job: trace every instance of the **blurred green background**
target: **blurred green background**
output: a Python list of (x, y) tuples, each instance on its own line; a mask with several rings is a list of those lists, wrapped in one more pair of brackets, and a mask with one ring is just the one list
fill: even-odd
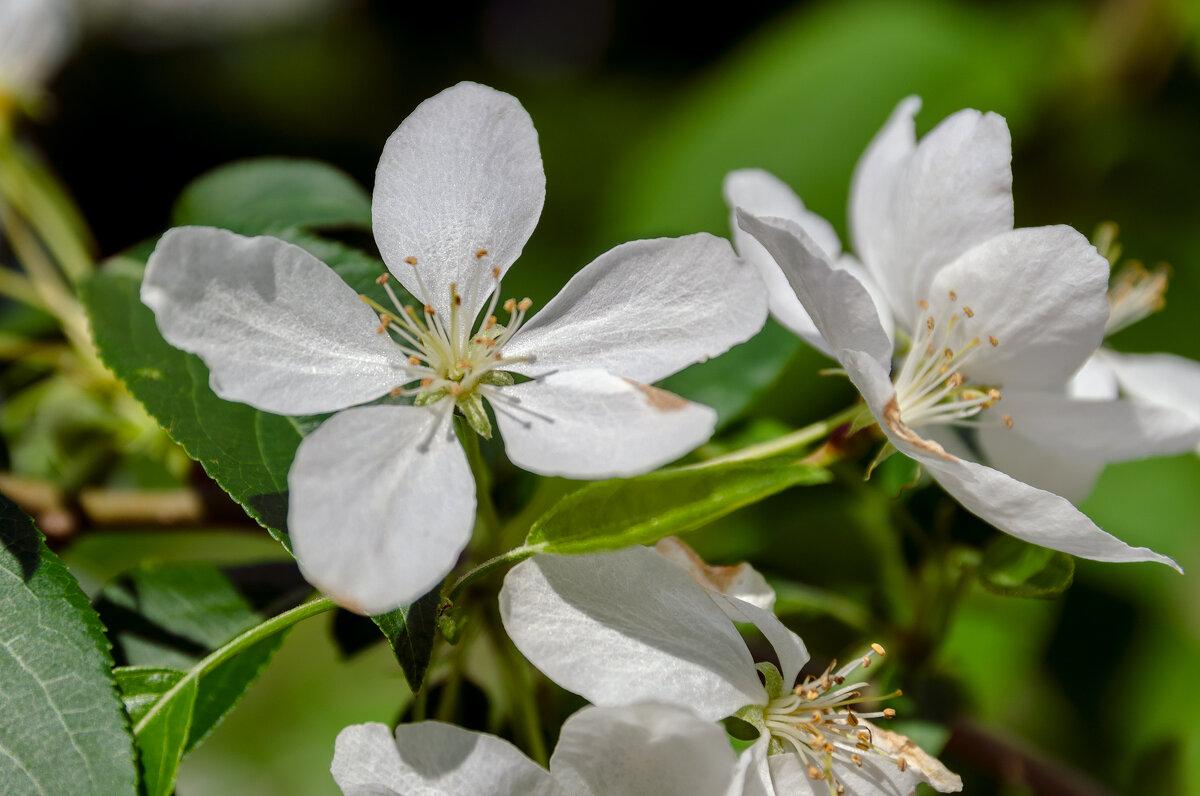
[[(182, 44), (156, 36), (89, 36), (52, 85), (55, 111), (26, 130), (79, 202), (106, 256), (160, 233), (179, 190), (196, 175), (235, 158), (293, 154), (328, 160), (369, 186), (384, 139), (419, 101), (462, 79), (486, 83), (518, 96), (538, 129), (549, 187), (543, 219), (506, 286), (543, 304), (575, 270), (611, 246), (632, 238), (707, 231), (728, 235), (720, 180), (729, 169), (759, 165), (779, 175), (844, 234), (849, 177), (857, 157), (898, 100), (911, 93), (924, 97), (919, 133), (962, 106), (997, 111), (1010, 121), (1017, 225), (1068, 223), (1089, 234), (1101, 220), (1117, 221), (1127, 255), (1175, 268), (1166, 310), (1115, 337), (1116, 348), (1200, 356), (1200, 7), (1190, 0), (1107, 2), (778, 2), (746, 0), (715, 13), (682, 2), (509, 0), (420, 4), (381, 1), (342, 3), (267, 29)], [(921, 625), (923, 606), (905, 604), (888, 556), (919, 557), (889, 526), (896, 507), (884, 498), (863, 499), (853, 470), (839, 484), (785, 494), (700, 531), (692, 541), (713, 560), (748, 558), (772, 576), (836, 591), (867, 606), (866, 627), (856, 630), (806, 609), (788, 616), (819, 662), (874, 637), (900, 648), (894, 679), (912, 696), (901, 714), (954, 724), (956, 735), (943, 757), (975, 793), (1200, 793), (1200, 726), (1187, 715), (1200, 701), (1200, 584), (1159, 566), (1079, 563), (1073, 588), (1055, 602), (1004, 598), (973, 587), (939, 643), (940, 625)], [(324, 617), (296, 628), (265, 675), (229, 719), (181, 766), (180, 795), (336, 793), (327, 772), (335, 734), (348, 723), (395, 720), (408, 694), (399, 671), (382, 644), (345, 661), (338, 658)], [(1200, 461), (1185, 457), (1110, 467), (1084, 509), (1103, 527), (1133, 544), (1152, 546), (1200, 574)], [(215, 530), (91, 534), (63, 553), (88, 590), (145, 560), (254, 561), (287, 557), (265, 534)], [(852, 396), (842, 380), (815, 375), (828, 362), (771, 328), (766, 346), (787, 368), (748, 413), (798, 426), (842, 407)], [(1037, 789), (997, 751), (1002, 744), (1024, 749), (1078, 790)], [(947, 516), (947, 503), (932, 489), (908, 498), (904, 509), (922, 525)], [(678, 383), (680, 391), (719, 403), (710, 372)], [(987, 536), (956, 515), (955, 532)], [(913, 618), (902, 634), (881, 617)], [(736, 383), (740, 359), (720, 374)]]

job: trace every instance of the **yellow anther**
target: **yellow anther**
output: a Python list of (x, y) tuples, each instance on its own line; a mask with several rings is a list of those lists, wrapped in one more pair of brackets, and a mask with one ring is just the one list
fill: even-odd
[[(964, 383), (965, 379), (964, 375), (960, 372), (956, 372), (947, 380), (947, 384), (953, 388), (958, 388)], [(883, 654), (882, 649), (879, 645), (873, 643), (872, 648), (874, 649), (878, 648), (879, 654)]]
[(919, 307), (924, 310), (924, 309), (928, 309), (928, 302), (924, 300), (919, 300), (918, 303)]
[(845, 788), (843, 784), (837, 781), (836, 786), (836, 793), (840, 796), (844, 796), (845, 792)]
[(386, 273), (379, 275), (375, 280), (376, 284), (381, 285), (385, 284), (389, 281), (390, 275)]
[(500, 277), (501, 271), (500, 267), (497, 266), (492, 268), (492, 274), (493, 278), (498, 280)]
[(464, 359), (456, 363), (456, 367), (460, 370), (467, 370), (471, 364), (469, 360)]
[(903, 757), (899, 757), (896, 762), (898, 767), (901, 772), (905, 771), (907, 768), (907, 760)]
[[(882, 656), (886, 654), (885, 649), (880, 644), (876, 643), (872, 643), (871, 646), (872, 650), (877, 654)], [(961, 374), (956, 374), (961, 380)]]
[(947, 359), (952, 359), (954, 355), (953, 349), (946, 347), (943, 351), (943, 356)]
[(871, 659), (869, 655), (865, 655), (862, 660), (862, 668), (868, 668), (871, 663)]
[(813, 711), (810, 718), (813, 724), (818, 725), (823, 724), (823, 716), (821, 712), (817, 711)]
[(423, 378), (420, 383), (422, 388), (427, 388), (431, 386), (433, 382), (433, 378)]
[(496, 325), (497, 321), (496, 316), (492, 315), (487, 317), (484, 324), (484, 329), (490, 330)]
[(817, 780), (824, 779), (824, 773), (814, 766), (809, 764), (807, 768), (807, 772), (811, 779)]
[(862, 767), (863, 763), (862, 757), (856, 753), (852, 753), (850, 757), (852, 762), (858, 767)]
[(410, 356), (408, 359), (409, 364), (416, 366), (420, 364), (421, 360), (416, 356)]
[(458, 382), (453, 382), (450, 388), (450, 392), (452, 395), (457, 397), (462, 391), (462, 385)]
[(932, 316), (926, 318), (925, 323), (926, 326), (929, 331), (933, 331), (935, 325)]
[(965, 315), (969, 318), (973, 318), (974, 314), (973, 310), (968, 306), (963, 306), (963, 311)]
[(434, 315), (435, 311), (432, 305), (426, 304), (424, 307), (424, 312), (429, 315)]
[(994, 347), (998, 347), (998, 341), (996, 337), (994, 336), (989, 336), (989, 340), (990, 344)]
[(521, 311), (527, 311), (532, 305), (532, 300), (527, 297), (521, 300), (517, 305), (517, 308)]
[(954, 290), (950, 290), (948, 293), (950, 300), (953, 302), (957, 301), (957, 294)]
[(805, 698), (811, 701), (815, 700), (820, 697), (819, 691), (814, 689), (810, 689), (804, 694)]
[(883, 711), (883, 716), (888, 719), (892, 718), (896, 715), (896, 711), (892, 708), (885, 708)]
[(488, 250), (482, 248), (476, 251), (475, 255), (477, 259), (481, 259), (488, 254)]
[(1011, 429), (1014, 424), (1012, 417), (1009, 415), (1005, 415), (1002, 417), (1002, 421), (1006, 427)]
[(509, 313), (513, 313), (516, 307), (516, 300), (510, 298), (505, 301), (503, 305), (504, 310)]
[(992, 388), (988, 390), (988, 396), (994, 401), (1001, 400), (1002, 396), (999, 390)]
[(394, 398), (399, 396), (403, 394), (403, 386), (397, 386), (392, 388), (389, 392), (390, 396)]
[(404, 258), (404, 262), (412, 266), (417, 266), (418, 262), (417, 258), (413, 256), (408, 256)]
[(855, 744), (856, 748), (857, 748), (863, 751), (870, 751), (871, 747), (868, 743), (861, 741)]
[(859, 722), (857, 718), (851, 710), (847, 710), (846, 715), (846, 719), (848, 723), (852, 726), (858, 726)]

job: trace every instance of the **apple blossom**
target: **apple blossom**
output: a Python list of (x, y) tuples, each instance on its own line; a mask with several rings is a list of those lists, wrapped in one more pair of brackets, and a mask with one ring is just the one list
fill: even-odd
[[(714, 579), (694, 565), (638, 546), (611, 553), (570, 556), (542, 555), (526, 560), (508, 572), (499, 598), (505, 629), (520, 651), (542, 672), (563, 687), (601, 706), (626, 706), (649, 700), (679, 705), (712, 722), (735, 715), (758, 728), (760, 737), (748, 752), (754, 759), (747, 776), (765, 793), (910, 794), (921, 780), (944, 792), (962, 789), (960, 780), (907, 739), (874, 726), (869, 720), (893, 716), (891, 709), (857, 711), (866, 699), (856, 673), (883, 651), (878, 645), (839, 670), (832, 665), (820, 676), (795, 683), (809, 656), (803, 642), (769, 611), (735, 596), (743, 590), (761, 594), (757, 578)], [(755, 663), (734, 622), (753, 624), (774, 648), (779, 664)], [(733, 583), (737, 588), (722, 592), (721, 583)]]
[[(293, 415), (339, 412), (302, 441), (289, 474), (288, 530), (298, 562), (309, 580), (347, 606), (375, 614), (415, 600), (451, 571), (470, 536), (475, 509), (473, 476), (450, 422), (457, 409), (482, 436), (491, 436), (488, 401), (513, 463), (541, 474), (593, 479), (640, 474), (677, 458), (710, 438), (716, 418), (713, 410), (646, 385), (751, 337), (766, 319), (766, 295), (753, 272), (748, 280), (727, 242), (708, 235), (630, 242), (612, 249), (583, 269), (530, 321), (528, 299), (501, 301), (501, 281), (535, 227), (544, 198), (544, 176), (533, 123), (515, 98), (483, 86), (463, 82), (422, 103), (389, 138), (380, 161), (373, 199), (374, 234), (389, 272), (378, 279), (397, 306), (388, 309), (362, 300), (331, 269), (297, 246), (269, 237), (246, 238), (217, 228), (178, 228), (164, 234), (147, 265), (142, 294), (166, 340), (205, 359), (216, 394), (270, 412)], [(421, 304), (405, 308), (389, 283), (394, 276)], [(389, 395), (412, 398), (411, 405), (382, 404), (342, 410)]]
[(738, 761), (721, 728), (672, 705), (647, 703), (618, 707), (584, 707), (565, 721), (547, 772), (502, 738), (432, 721), (399, 725), (393, 735), (384, 724), (372, 723), (347, 727), (337, 737), (331, 772), (345, 796), (418, 793), (433, 796), (508, 795), (577, 796), (741, 796), (748, 760)]

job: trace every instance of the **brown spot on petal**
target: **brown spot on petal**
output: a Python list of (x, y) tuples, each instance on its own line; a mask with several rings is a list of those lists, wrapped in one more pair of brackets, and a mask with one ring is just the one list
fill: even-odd
[(962, 779), (952, 772), (938, 760), (927, 753), (906, 736), (877, 727), (872, 725), (873, 743), (883, 751), (896, 758), (904, 760), (908, 768), (914, 769), (939, 792), (957, 792), (962, 790)]
[(706, 589), (741, 599), (769, 610), (773, 607), (774, 594), (761, 575), (746, 562), (730, 566), (710, 566), (689, 546), (677, 537), (665, 537), (655, 545), (655, 550), (670, 560), (686, 569), (693, 579)]
[(884, 420), (888, 427), (898, 436), (905, 441), (919, 448), (952, 462), (958, 461), (956, 457), (950, 454), (937, 442), (923, 438), (904, 423), (901, 418), (901, 413), (897, 398), (894, 394), (886, 406), (884, 413)]
[(630, 379), (624, 379), (629, 383), (641, 390), (647, 397), (652, 407), (664, 411), (675, 411), (684, 408), (688, 405), (688, 401), (673, 393), (653, 386), (643, 384)]

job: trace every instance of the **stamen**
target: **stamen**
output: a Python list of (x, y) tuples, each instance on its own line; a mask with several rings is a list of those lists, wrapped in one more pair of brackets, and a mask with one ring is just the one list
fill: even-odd
[(375, 281), (377, 285), (382, 285), (386, 284), (389, 280), (391, 274), (385, 273), (377, 277)]
[(477, 259), (481, 259), (488, 254), (487, 249), (482, 248), (475, 252), (475, 256)]
[(413, 256), (408, 256), (404, 258), (404, 262), (412, 266), (417, 266), (418, 262), (417, 258)]

